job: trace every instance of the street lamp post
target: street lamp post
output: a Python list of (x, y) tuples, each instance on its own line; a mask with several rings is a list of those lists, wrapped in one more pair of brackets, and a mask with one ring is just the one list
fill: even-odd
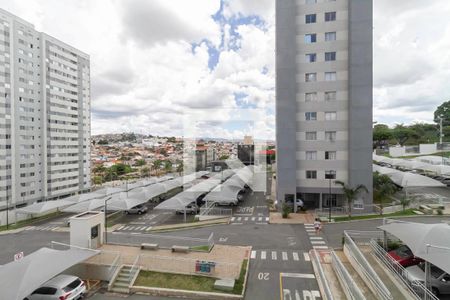
[(105, 244), (107, 244), (107, 202), (113, 198), (111, 197), (107, 197), (109, 198), (105, 198), (104, 211), (104, 222), (105, 238)]
[(7, 182), (6, 189), (6, 228), (8, 231), (9, 227), (9, 201), (8, 188), (8, 184)]
[(329, 193), (328, 197), (329, 205), (329, 223), (331, 223), (331, 216), (332, 208), (331, 193), (331, 177), (329, 177)]

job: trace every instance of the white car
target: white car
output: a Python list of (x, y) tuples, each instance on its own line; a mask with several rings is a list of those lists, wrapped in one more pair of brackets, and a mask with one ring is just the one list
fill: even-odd
[(86, 287), (83, 281), (79, 278), (75, 276), (67, 275), (58, 275), (45, 283), (37, 289), (30, 295), (23, 300), (75, 300), (82, 299), (86, 291)]

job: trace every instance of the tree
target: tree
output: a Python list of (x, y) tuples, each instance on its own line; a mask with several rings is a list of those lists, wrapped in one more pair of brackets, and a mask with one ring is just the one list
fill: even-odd
[(375, 202), (379, 204), (380, 208), (380, 215), (382, 215), (383, 211), (383, 205), (386, 200), (390, 199), (391, 196), (395, 193), (397, 189), (395, 185), (390, 178), (390, 177), (384, 174), (380, 174), (379, 172), (374, 172), (373, 175), (373, 198)]
[(93, 181), (94, 185), (101, 185), (102, 183), (102, 177), (100, 176), (94, 176)]
[(351, 219), (352, 213), (352, 208), (354, 200), (356, 200), (360, 193), (364, 192), (368, 193), (368, 189), (363, 184), (359, 184), (354, 188), (348, 185), (341, 181), (338, 180), (334, 182), (338, 185), (340, 185), (344, 193), (344, 196), (346, 200), (348, 208), (348, 215), (349, 219)]
[(438, 106), (435, 112), (434, 113), (434, 122), (438, 124), (440, 123), (439, 117), (442, 117), (444, 127), (445, 126), (450, 126), (450, 101), (447, 101)]
[(411, 129), (407, 127), (402, 124), (397, 124), (392, 130), (392, 134), (393, 136), (402, 147), (410, 137), (411, 138), (414, 134), (414, 131)]
[(109, 142), (105, 139), (101, 139), (100, 141), (99, 139), (98, 145), (107, 145), (108, 143)]
[(106, 169), (103, 165), (99, 165), (95, 167), (94, 166), (93, 173), (96, 174), (101, 174), (105, 172), (106, 170)]
[(402, 195), (400, 198), (399, 203), (400, 201), (400, 205), (402, 205), (403, 211), (404, 213), (406, 209), (406, 207), (407, 207), (411, 204), (412, 200), (411, 198), (410, 198), (406, 195)]
[(219, 157), (219, 160), (227, 160), (229, 157), (229, 155), (223, 155)]
[(384, 144), (388, 144), (387, 143), (393, 136), (391, 130), (387, 125), (383, 124), (378, 124), (374, 126), (373, 135), (373, 143), (375, 148), (379, 147)]
[(111, 172), (115, 173), (119, 176), (121, 176), (125, 174), (130, 173), (132, 170), (130, 166), (123, 164), (119, 163), (121, 164), (116, 164), (110, 167)]

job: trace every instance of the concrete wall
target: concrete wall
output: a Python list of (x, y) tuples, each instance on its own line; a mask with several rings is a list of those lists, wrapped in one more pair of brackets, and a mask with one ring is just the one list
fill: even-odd
[(372, 0), (350, 0), (349, 3), (349, 184), (353, 186), (360, 184), (364, 184), (369, 190), (369, 194), (364, 196), (364, 204), (370, 204), (373, 202), (372, 193), (372, 110), (373, 68), (372, 62), (373, 58), (373, 7)]

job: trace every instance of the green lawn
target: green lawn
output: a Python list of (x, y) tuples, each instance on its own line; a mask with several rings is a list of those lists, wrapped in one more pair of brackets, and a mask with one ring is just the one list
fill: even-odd
[[(135, 282), (135, 286), (153, 287), (162, 288), (186, 290), (194, 291), (227, 293), (220, 290), (214, 289), (215, 278), (193, 275), (186, 275), (165, 273), (149, 271), (140, 271), (139, 275)], [(241, 271), (239, 278), (235, 281), (235, 286), (231, 294), (242, 294), (247, 267), (247, 260), (243, 260)]]
[(201, 251), (208, 252), (210, 251), (210, 246), (208, 245), (203, 245), (199, 246), (195, 246), (191, 247), (191, 250), (197, 251)]
[(379, 215), (381, 214), (376, 214), (357, 216), (353, 216), (350, 220), (348, 216), (342, 217), (334, 217), (335, 222), (347, 221), (352, 220), (363, 220), (379, 218), (390, 217), (406, 216), (417, 215), (414, 213), (414, 209), (407, 209), (404, 211), (405, 212), (401, 211), (395, 213), (387, 214)]
[[(15, 224), (14, 223), (10, 224), (8, 230), (18, 229), (23, 227), (28, 226), (34, 223), (35, 222), (40, 221), (58, 216), (62, 214), (61, 212), (55, 212), (46, 215), (30, 219), (20, 221)], [(2, 225), (4, 226), (0, 226), (0, 231), (4, 231), (7, 230), (6, 225)]]

